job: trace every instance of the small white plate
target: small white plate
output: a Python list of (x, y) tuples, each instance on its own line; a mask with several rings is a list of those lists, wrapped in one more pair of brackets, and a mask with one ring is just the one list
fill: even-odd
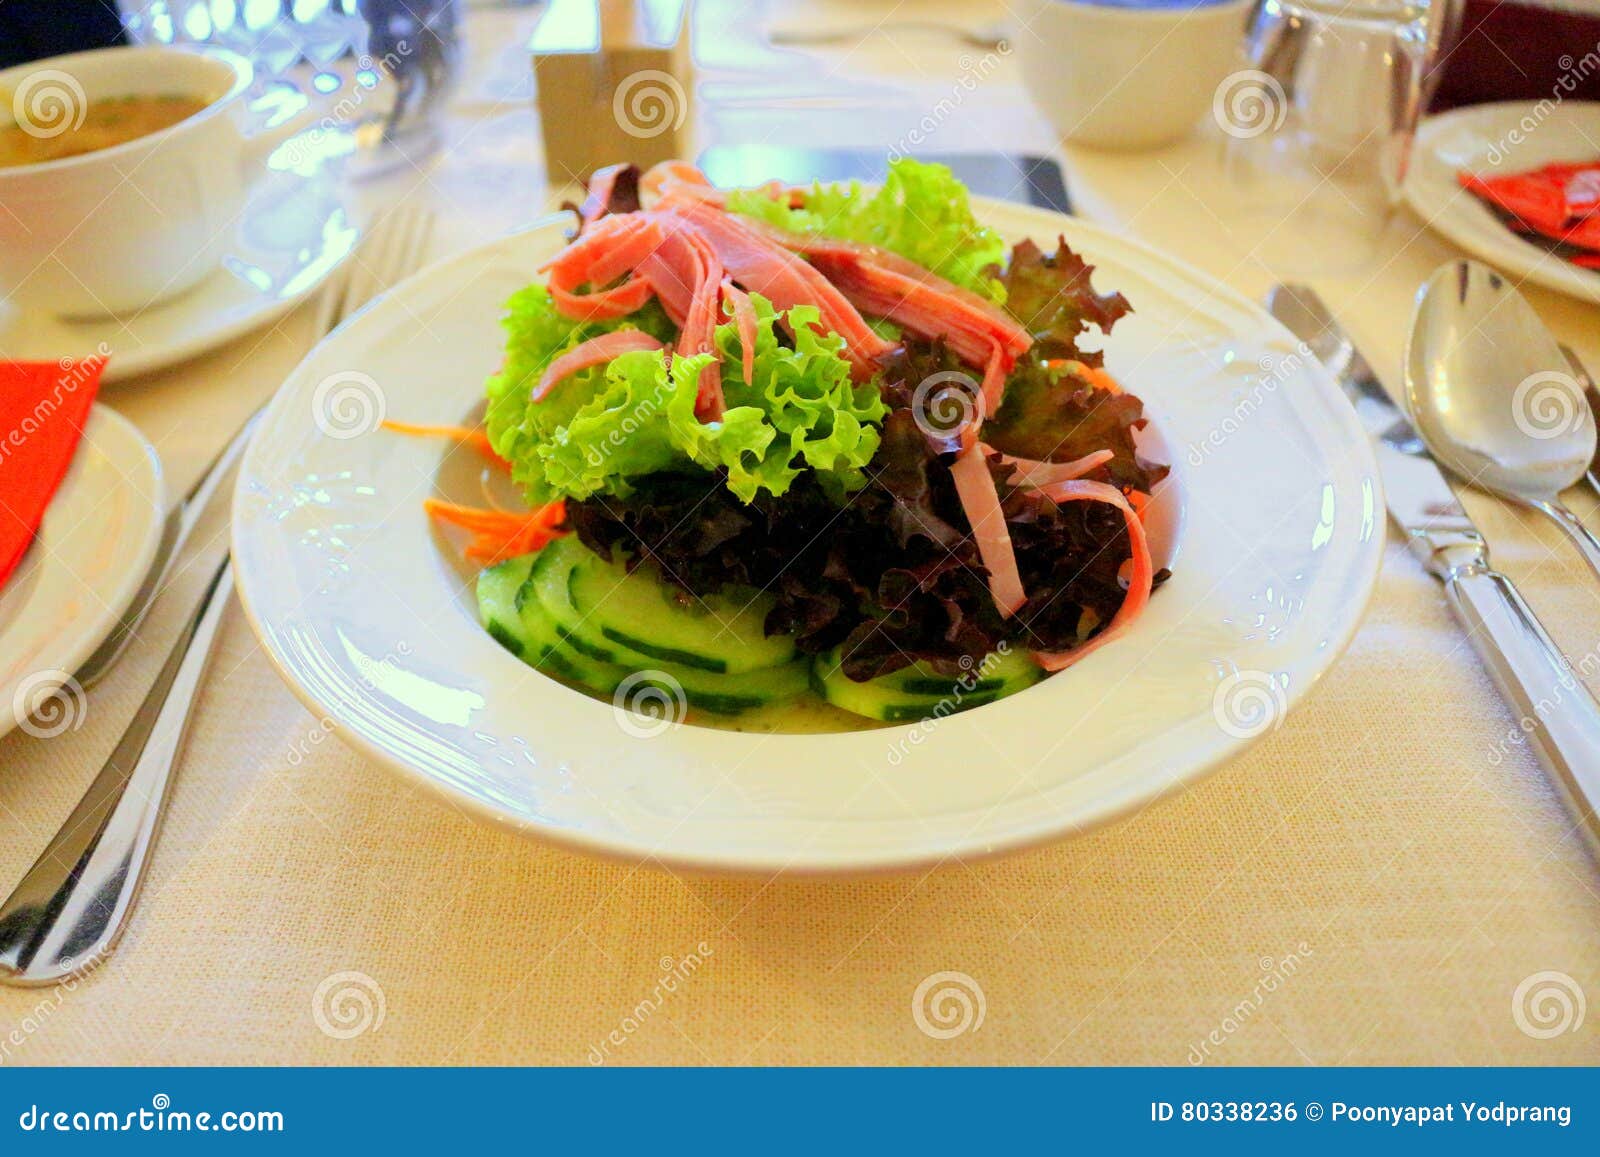
[(0, 306), (0, 357), (12, 360), (50, 361), (98, 352), (110, 357), (101, 383), (120, 381), (180, 363), (279, 318), (316, 289), (351, 251), (359, 236), (339, 185), (340, 154), (349, 148), (348, 134), (300, 135), (276, 149), (268, 161), (271, 170), (252, 191), (239, 223), (236, 244), (216, 273), (189, 292), (133, 315), (69, 320)]
[(741, 733), (686, 724), (641, 737), (640, 719), (550, 680), (510, 656), (479, 627), (470, 583), (422, 510), (421, 499), (444, 488), (448, 446), (380, 431), (378, 418), (457, 424), (478, 412), (484, 380), (502, 360), (502, 305), (564, 241), (559, 218), (432, 266), (365, 308), (316, 348), (281, 388), (245, 456), (235, 494), (233, 544), (241, 601), (265, 651), (292, 689), (351, 746), (481, 818), (595, 853), (729, 871), (861, 871), (990, 854), (1081, 831), (1190, 783), (1274, 728), (1342, 652), (1357, 627), (1376, 578), (1386, 525), (1370, 443), (1333, 379), (1256, 303), (1138, 242), (1045, 211), (975, 199), (978, 215), (1011, 240), (1065, 238), (1097, 266), (1096, 286), (1125, 292), (1136, 308), (1106, 343), (1108, 368), (1144, 401), (1173, 461), (1174, 476), (1151, 508), (1178, 540), (1172, 576), (1124, 638), (1023, 693), (935, 723), (816, 735)]
[(1521, 276), (1544, 286), (1589, 301), (1600, 302), (1600, 271), (1586, 270), (1550, 253), (1543, 245), (1523, 239), (1508, 229), (1484, 202), (1460, 186), (1456, 174), (1463, 170), (1482, 175), (1501, 175), (1534, 169), (1555, 161), (1587, 161), (1600, 159), (1600, 103), (1570, 101), (1562, 103), (1505, 102), (1458, 109), (1426, 120), (1418, 131), (1405, 195), (1413, 208), (1433, 229), (1472, 254), (1510, 274)]
[(82, 725), (83, 692), (67, 680), (117, 624), (143, 581), (156, 552), (166, 509), (164, 475), (155, 449), (130, 422), (99, 403), (93, 409), (72, 462), (43, 518), (37, 536), (0, 595), (0, 736), (39, 711), (30, 728), (46, 735)]

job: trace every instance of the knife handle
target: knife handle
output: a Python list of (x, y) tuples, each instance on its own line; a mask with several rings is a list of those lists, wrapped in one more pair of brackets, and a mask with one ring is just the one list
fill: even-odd
[(1505, 746), (1520, 745), (1525, 737), (1548, 772), (1593, 853), (1600, 859), (1600, 707), (1508, 578), (1487, 566), (1461, 568), (1446, 576), (1445, 586), (1451, 607), (1467, 630), (1468, 637), (1517, 717), (1516, 726), (1507, 734)]
[(52, 984), (99, 966), (119, 938), (142, 879), (204, 671), (234, 585), (226, 556), (176, 640), (172, 652), (126, 732), (70, 817), (0, 909), (0, 983), (23, 986)]

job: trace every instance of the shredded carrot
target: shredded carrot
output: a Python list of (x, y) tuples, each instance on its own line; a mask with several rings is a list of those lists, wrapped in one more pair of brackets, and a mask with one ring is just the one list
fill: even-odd
[(564, 535), (565, 507), (564, 500), (558, 499), (530, 512), (506, 512), (451, 503), (430, 498), (423, 501), (424, 509), (433, 518), (470, 531), (474, 535), (464, 550), (465, 557), (491, 565), (541, 549), (554, 539)]
[(504, 467), (508, 467), (507, 463), (495, 453), (485, 430), (480, 427), (470, 427), (447, 425), (432, 425), (405, 423), (386, 419), (381, 423), (382, 427), (390, 431), (410, 436), (450, 438), (471, 446), (485, 457)]
[(1146, 520), (1146, 514), (1151, 497), (1148, 493), (1127, 487), (1124, 491), (1125, 496), (1142, 524)]
[(1119, 394), (1123, 392), (1119, 383), (1104, 369), (1100, 367), (1092, 367), (1074, 360), (1069, 360), (1067, 364), (1077, 375), (1084, 378), (1097, 389), (1114, 394)]

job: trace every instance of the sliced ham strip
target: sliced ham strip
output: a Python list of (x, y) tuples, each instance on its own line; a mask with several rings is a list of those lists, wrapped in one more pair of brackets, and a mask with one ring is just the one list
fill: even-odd
[(762, 293), (780, 313), (798, 305), (815, 305), (819, 310), (821, 328), (845, 338), (846, 352), (857, 380), (866, 380), (877, 372), (876, 360), (893, 347), (873, 331), (855, 307), (819, 270), (765, 238), (742, 221), (712, 207), (667, 196), (658, 213), (677, 217), (693, 226), (710, 242), (727, 273), (748, 291)]
[(868, 266), (885, 273), (912, 280), (941, 295), (973, 319), (983, 319), (1013, 354), (1024, 353), (1032, 341), (1025, 328), (1005, 310), (970, 290), (955, 284), (911, 260), (879, 247), (825, 236), (794, 233), (759, 221), (751, 221), (752, 227), (783, 247), (802, 254), (826, 266), (848, 261)]
[(974, 446), (962, 451), (951, 465), (951, 472), (963, 509), (967, 516), (982, 561), (989, 573), (990, 592), (1002, 617), (1010, 617), (1027, 601), (1009, 533), (996, 486), (982, 450)]
[(694, 305), (703, 262), (700, 252), (686, 236), (686, 232), (669, 221), (664, 229), (661, 243), (644, 256), (637, 267), (636, 275), (652, 289), (671, 321), (681, 329), (685, 324)]
[[(716, 354), (715, 329), (721, 320), (720, 295), (725, 272), (712, 244), (698, 232), (686, 232), (684, 236), (694, 257), (692, 265), (695, 278), (693, 300), (682, 328), (677, 348), (679, 353), (687, 355), (706, 353)], [(704, 422), (721, 420), (725, 409), (720, 367), (715, 361), (702, 371), (698, 386), (696, 414)]]
[(991, 353), (986, 365), (981, 387), (983, 402), (981, 417), (985, 418), (998, 412), (1003, 401), (1007, 374), (1015, 360), (1007, 357), (998, 343), (991, 343)]
[(1002, 455), (1002, 461), (1014, 467), (1016, 472), (1007, 479), (1011, 484), (1041, 488), (1057, 483), (1080, 478), (1115, 458), (1114, 452), (1108, 449), (1102, 449), (1075, 460), (1063, 463), (1033, 460)]
[(655, 201), (670, 195), (720, 206), (725, 203), (726, 193), (713, 187), (702, 171), (689, 162), (674, 159), (660, 162), (646, 170), (640, 182), (641, 193)]
[(1004, 375), (1033, 341), (1024, 326), (1002, 308), (976, 294), (945, 279), (913, 261), (874, 246), (815, 235), (798, 234), (760, 222), (751, 222), (751, 227), (780, 246), (807, 257), (844, 291), (845, 295), (864, 312), (885, 316), (923, 337), (945, 339), (968, 364), (986, 366), (985, 385), (990, 415), (997, 409), (1004, 386)]
[(635, 330), (621, 330), (588, 340), (552, 361), (541, 376), (532, 393), (532, 400), (539, 403), (562, 380), (573, 374), (596, 365), (607, 363), (624, 353), (663, 349), (662, 343), (648, 334)]
[(944, 340), (964, 361), (973, 366), (987, 366), (997, 345), (1003, 352), (1002, 368), (1008, 372), (1016, 357), (1031, 345), (1031, 337), (1014, 320), (994, 320), (987, 309), (979, 310), (933, 283), (852, 257), (840, 258), (818, 253), (811, 262), (856, 307), (866, 313), (884, 317), (925, 338)]
[(1143, 610), (1149, 601), (1154, 577), (1153, 563), (1143, 523), (1120, 489), (1105, 483), (1079, 479), (1060, 482), (1041, 488), (1041, 494), (1058, 504), (1073, 501), (1097, 501), (1109, 503), (1122, 511), (1127, 525), (1132, 553), (1128, 590), (1124, 602), (1110, 623), (1090, 640), (1067, 651), (1055, 652), (1035, 652), (1034, 659), (1045, 671), (1058, 671), (1072, 665), (1122, 633)]
[(636, 166), (628, 163), (620, 163), (597, 169), (588, 181), (586, 198), (578, 210), (585, 227), (604, 216), (635, 211), (640, 208), (638, 196), (639, 172)]
[(742, 348), (742, 370), (744, 384), (749, 385), (753, 382), (755, 350), (758, 330), (757, 316), (748, 295), (734, 285), (731, 279), (724, 279), (722, 283), (723, 297), (731, 306)]
[(646, 214), (634, 213), (601, 217), (585, 234), (541, 268), (548, 273), (547, 288), (558, 311), (571, 319), (585, 321), (615, 319), (636, 311), (648, 301), (653, 290), (648, 281), (635, 277), (612, 288), (581, 294), (575, 292), (580, 285), (604, 286), (635, 269), (654, 250), (662, 244), (664, 237), (659, 223)]
[[(671, 216), (659, 220), (662, 242), (639, 263), (635, 274), (653, 287), (672, 321), (681, 328), (675, 352), (683, 357), (715, 352), (715, 327), (721, 321), (720, 294), (724, 278), (722, 266), (714, 248), (700, 232)], [(721, 418), (724, 408), (719, 369), (714, 363), (701, 372), (695, 412), (705, 422)]]

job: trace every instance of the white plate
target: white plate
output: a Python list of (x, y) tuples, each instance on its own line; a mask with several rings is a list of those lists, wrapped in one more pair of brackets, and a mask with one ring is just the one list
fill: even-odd
[(102, 384), (146, 374), (187, 360), (281, 317), (323, 282), (353, 248), (359, 235), (340, 189), (338, 156), (349, 148), (348, 134), (303, 135), (286, 142), (269, 157), (269, 172), (252, 192), (239, 223), (235, 246), (216, 273), (189, 292), (135, 315), (72, 320), (24, 312), (0, 304), (0, 357), (17, 360), (51, 361), (98, 352), (109, 356)]
[(155, 449), (129, 421), (98, 403), (93, 408), (72, 463), (43, 517), (38, 534), (0, 595), (0, 736), (40, 710), (34, 726), (46, 733), (81, 725), (82, 691), (66, 681), (116, 625), (143, 581), (156, 552), (166, 507), (164, 475)]
[(683, 725), (643, 740), (624, 731), (612, 706), (567, 689), (517, 662), (478, 627), (470, 588), (431, 531), (420, 502), (437, 484), (445, 451), (437, 442), (373, 432), (378, 414), (423, 423), (460, 422), (475, 410), (483, 380), (501, 361), (500, 305), (563, 240), (550, 222), (433, 266), (362, 311), (312, 352), (279, 393), (247, 452), (236, 493), (233, 542), (242, 603), (267, 652), (293, 690), (349, 744), (480, 817), (589, 851), (722, 870), (862, 871), (992, 853), (1083, 830), (1190, 782), (1241, 749), (1308, 691), (1352, 637), (1376, 578), (1385, 523), (1373, 456), (1353, 413), (1326, 372), (1254, 303), (1138, 243), (1041, 210), (980, 201), (978, 213), (1012, 239), (1064, 235), (1099, 266), (1096, 285), (1124, 290), (1136, 307), (1108, 344), (1108, 367), (1145, 401), (1178, 460), (1163, 503), (1184, 522), (1173, 575), (1129, 634), (1077, 666), (1012, 698), (929, 725), (822, 735), (755, 735)]
[(1406, 193), (1408, 201), (1430, 226), (1457, 245), (1506, 272), (1588, 301), (1600, 302), (1600, 272), (1583, 269), (1553, 255), (1541, 245), (1523, 239), (1505, 227), (1486, 204), (1459, 186), (1457, 172), (1464, 170), (1481, 175), (1507, 174), (1533, 169), (1555, 161), (1588, 161), (1600, 158), (1600, 103), (1574, 101), (1542, 107), (1532, 102), (1510, 102), (1462, 108), (1425, 120), (1418, 133)]

